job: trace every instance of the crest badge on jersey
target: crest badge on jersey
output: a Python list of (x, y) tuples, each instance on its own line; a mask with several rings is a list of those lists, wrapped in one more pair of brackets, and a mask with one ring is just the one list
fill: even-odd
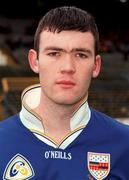
[(88, 169), (91, 175), (97, 180), (102, 180), (106, 177), (107, 177), (110, 171), (110, 154), (100, 153), (88, 152)]
[(26, 180), (31, 179), (34, 175), (34, 171), (29, 161), (23, 156), (19, 154), (16, 155), (11, 159), (7, 165), (3, 176), (3, 180)]

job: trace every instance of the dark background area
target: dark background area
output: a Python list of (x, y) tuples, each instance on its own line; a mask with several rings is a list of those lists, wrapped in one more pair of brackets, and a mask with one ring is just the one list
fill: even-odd
[(116, 30), (122, 29), (129, 28), (129, 21), (128, 23), (129, 15), (129, 2), (124, 0), (77, 0), (58, 0), (60, 1), (54, 0), (53, 1), (47, 0), (11, 0), (13, 1), (7, 0), (3, 0), (0, 4), (0, 16), (5, 16), (9, 18), (36, 18), (36, 19), (41, 17), (44, 13), (50, 9), (58, 6), (67, 5), (73, 5), (84, 9), (88, 11), (94, 15), (99, 26), (101, 26), (102, 30), (107, 31), (108, 29), (111, 30)]

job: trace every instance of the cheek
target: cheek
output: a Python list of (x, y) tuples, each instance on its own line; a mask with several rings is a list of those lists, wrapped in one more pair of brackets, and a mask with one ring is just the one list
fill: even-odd
[(78, 77), (80, 77), (80, 81), (85, 82), (86, 82), (92, 78), (93, 74), (94, 67), (92, 66), (88, 67), (84, 66), (84, 68), (81, 68), (78, 73)]
[(82, 88), (86, 89), (85, 88), (87, 89), (89, 87), (91, 80), (92, 76), (91, 78), (91, 74), (89, 77), (89, 75), (85, 75), (87, 76), (83, 77), (81, 81), (80, 81)]
[(86, 89), (85, 90), (89, 88), (90, 84), (93, 74), (93, 70), (90, 68), (91, 69), (83, 70), (81, 71), (78, 76), (78, 81), (79, 85), (82, 89)]
[(41, 78), (45, 78), (43, 79), (47, 78), (48, 80), (48, 78), (52, 79), (56, 76), (57, 72), (57, 69), (58, 67), (55, 63), (44, 57), (43, 57), (41, 61), (40, 59), (39, 68), (39, 75), (43, 77)]
[(45, 86), (43, 87), (47, 87), (51, 86), (52, 83), (53, 85), (54, 78), (54, 74), (51, 69), (49, 66), (49, 68), (45, 67), (46, 68), (40, 68), (39, 71), (39, 76), (41, 85)]

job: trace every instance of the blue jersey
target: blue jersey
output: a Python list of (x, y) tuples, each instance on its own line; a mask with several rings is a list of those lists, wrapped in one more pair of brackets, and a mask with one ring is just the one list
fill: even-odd
[(22, 180), (26, 179), (37, 180), (92, 180), (96, 179), (119, 180), (129, 180), (129, 127), (116, 121), (105, 115), (95, 110), (91, 109), (91, 116), (90, 120), (87, 125), (75, 140), (72, 142), (63, 150), (59, 148), (55, 148), (41, 141), (28, 129), (23, 125), (19, 117), (19, 114), (11, 117), (7, 120), (2, 121), (0, 124), (0, 180)]

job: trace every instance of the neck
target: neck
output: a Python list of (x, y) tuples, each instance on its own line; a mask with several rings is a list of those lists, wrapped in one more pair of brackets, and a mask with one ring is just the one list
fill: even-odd
[(35, 110), (40, 116), (43, 122), (44, 127), (45, 131), (45, 135), (46, 134), (51, 137), (52, 137), (58, 142), (60, 142), (64, 136), (70, 132), (71, 131), (70, 126), (70, 120), (73, 115), (73, 114), (80, 105), (80, 103), (79, 103), (75, 105), (65, 105), (57, 104), (47, 99), (47, 101), (43, 98), (42, 97), (39, 105)]

